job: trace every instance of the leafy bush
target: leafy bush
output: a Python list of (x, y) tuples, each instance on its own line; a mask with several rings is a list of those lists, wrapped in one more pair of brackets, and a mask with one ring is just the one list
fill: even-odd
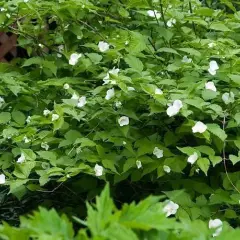
[[(2, 171), (0, 182), (10, 188), (10, 192), (20, 199), (30, 192), (45, 190), (52, 181), (61, 184), (67, 181), (73, 181), (80, 176), (91, 175), (114, 184), (130, 180), (140, 187), (141, 198), (152, 192), (158, 194), (162, 191), (170, 199), (179, 205), (176, 217), (184, 222), (189, 221), (198, 229), (198, 219), (205, 221), (218, 218), (228, 221), (234, 226), (239, 225), (239, 183), (240, 139), (239, 128), (240, 120), (239, 89), (240, 85), (239, 40), (239, 26), (240, 14), (231, 1), (210, 1), (184, 0), (163, 1), (133, 0), (108, 0), (92, 1), (82, 0), (36, 1), (11, 0), (2, 2), (0, 15), (2, 31), (10, 31), (18, 34), (18, 44), (27, 51), (28, 57), (14, 60), (11, 65), (1, 64), (0, 106), (1, 150), (0, 164)], [(141, 187), (150, 183), (155, 187), (149, 191)], [(46, 213), (42, 209), (39, 214)]]
[[(5, 223), (0, 227), (0, 236), (5, 240), (12, 240), (16, 239), (21, 240), (35, 239), (54, 240), (67, 240), (74, 239), (78, 240), (97, 239), (135, 240), (140, 239), (170, 239), (174, 240), (181, 239), (187, 240), (194, 239), (202, 239), (200, 240), (214, 239), (210, 236), (217, 230), (211, 229), (209, 231), (207, 224), (199, 220), (191, 222), (185, 220), (180, 223), (165, 217), (164, 212), (163, 203), (159, 203), (160, 197), (150, 196), (144, 200), (138, 203), (124, 204), (120, 211), (114, 205), (109, 193), (109, 188), (107, 185), (100, 197), (97, 197), (96, 204), (93, 205), (87, 204), (88, 212), (87, 221), (83, 221), (74, 216), (75, 221), (87, 228), (81, 230), (74, 234), (73, 225), (65, 215), (59, 216), (54, 209), (48, 210), (41, 208), (28, 217), (21, 217), (20, 221), (21, 223), (19, 228), (12, 227)], [(223, 230), (219, 239), (235, 239), (239, 236), (240, 230), (233, 230), (225, 222)]]

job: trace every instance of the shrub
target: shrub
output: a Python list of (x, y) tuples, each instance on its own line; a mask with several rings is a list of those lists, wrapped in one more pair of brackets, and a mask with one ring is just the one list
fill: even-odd
[(129, 179), (142, 185), (151, 181), (157, 187), (154, 192), (162, 192), (181, 207), (177, 212), (177, 219), (186, 220), (221, 218), (237, 226), (239, 221), (237, 214), (239, 203), (239, 178), (238, 163), (240, 159), (240, 149), (239, 126), (240, 122), (239, 91), (240, 82), (239, 71), (239, 13), (230, 1), (215, 1), (211, 6), (205, 1), (190, 0), (158, 1), (137, 0), (121, 1), (101, 0), (97, 2), (84, 0), (34, 1), (11, 1), (3, 2), (3, 8), (0, 14), (2, 30), (16, 32), (19, 45), (27, 50), (29, 57), (15, 60), (12, 65), (1, 64), (1, 82), (0, 93), (1, 111), (0, 116), (1, 132), (1, 153), (0, 164), (2, 169), (1, 182), (10, 188), (10, 192), (20, 199), (29, 191), (39, 191), (51, 181), (64, 182), (75, 177), (89, 174), (114, 184)]

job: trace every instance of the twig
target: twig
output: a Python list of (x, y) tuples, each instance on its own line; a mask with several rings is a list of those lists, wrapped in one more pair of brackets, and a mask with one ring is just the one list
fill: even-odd
[(163, 7), (162, 1), (160, 1), (160, 10), (161, 14), (164, 24), (164, 25), (167, 30), (167, 24), (164, 16)]
[[(236, 186), (235, 186), (230, 177), (228, 173), (226, 162), (227, 158), (226, 160), (226, 154), (225, 150), (226, 146), (226, 142), (224, 139), (223, 148), (222, 155), (225, 171), (226, 175), (229, 181), (235, 190), (239, 193), (240, 193), (240, 192)], [(222, 129), (225, 131), (226, 123), (226, 117), (224, 114)]]
[(64, 182), (61, 182), (59, 185), (52, 190), (48, 191), (49, 190), (44, 191), (46, 190), (38, 190), (36, 191), (47, 193), (52, 193), (58, 189)]
[[(189, 1), (189, 5), (190, 13), (192, 14), (193, 13), (191, 1)], [(193, 31), (194, 29), (195, 36), (197, 36), (196, 31), (195, 23), (193, 22), (192, 21)]]

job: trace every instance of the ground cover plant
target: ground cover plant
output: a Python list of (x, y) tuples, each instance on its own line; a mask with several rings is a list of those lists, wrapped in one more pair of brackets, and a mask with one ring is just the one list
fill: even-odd
[[(175, 0), (170, 1), (152, 0), (105, 0), (95, 1), (73, 0), (51, 0), (47, 1), (25, 0), (0, 1), (0, 23), (1, 31), (18, 34), (18, 45), (26, 51), (24, 55), (15, 59), (9, 64), (0, 63), (0, 129), (0, 149), (1, 219), (18, 226), (20, 215), (30, 213), (39, 206), (56, 208), (59, 213), (42, 208), (31, 217), (22, 217), (19, 229), (2, 224), (3, 239), (15, 239), (7, 235), (9, 231), (16, 235), (23, 234), (22, 239), (73, 239), (75, 235), (68, 218), (80, 222), (74, 230), (81, 228), (78, 239), (124, 239), (181, 239), (208, 239), (212, 237), (227, 239), (225, 231), (229, 233), (229, 239), (237, 236), (239, 223), (240, 185), (239, 177), (240, 147), (240, 99), (239, 95), (240, 81), (239, 42), (240, 14), (238, 2), (223, 0), (219, 1)], [(41, 225), (36, 230), (31, 227), (41, 219), (48, 226), (47, 218), (54, 219), (67, 230), (56, 237), (55, 233)], [(92, 202), (101, 191), (108, 181), (116, 208), (109, 197), (108, 188), (102, 193), (108, 200), (94, 208), (86, 207), (85, 200)], [(116, 228), (120, 228), (123, 235), (114, 235)], [(135, 219), (138, 214), (140, 219), (132, 222), (127, 218)], [(62, 212), (68, 216), (61, 217)]]

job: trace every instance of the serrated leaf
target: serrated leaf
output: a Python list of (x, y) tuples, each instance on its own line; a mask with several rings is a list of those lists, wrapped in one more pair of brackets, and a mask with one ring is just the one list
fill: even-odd
[(209, 160), (206, 158), (199, 158), (197, 161), (197, 163), (199, 167), (205, 174), (207, 177), (207, 174), (210, 164)]
[(220, 126), (216, 124), (207, 124), (207, 128), (209, 132), (216, 136), (223, 141), (225, 141), (227, 137), (227, 135), (224, 130), (222, 130)]
[(138, 58), (132, 55), (128, 55), (128, 56), (124, 58), (125, 62), (132, 68), (140, 72), (143, 70), (143, 65), (142, 61)]

